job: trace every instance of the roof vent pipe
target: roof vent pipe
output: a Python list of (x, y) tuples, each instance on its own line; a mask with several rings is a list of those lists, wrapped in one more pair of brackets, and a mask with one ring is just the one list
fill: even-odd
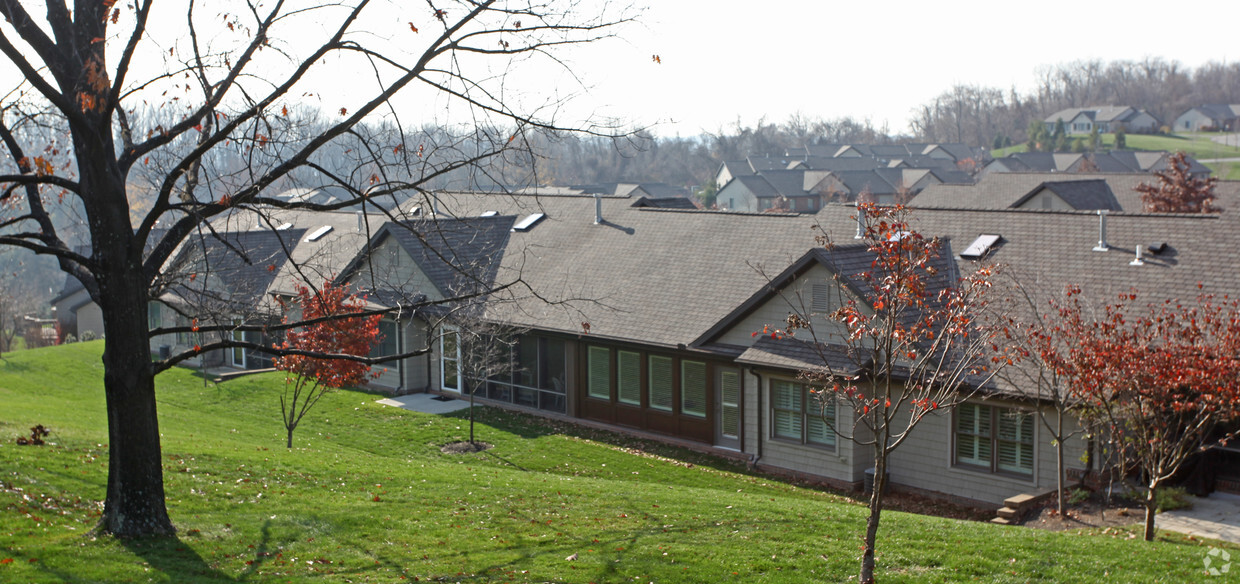
[(594, 224), (598, 225), (603, 223), (601, 198), (600, 194), (596, 193), (594, 194), (595, 204), (595, 215)]
[(1139, 266), (1144, 265), (1142, 249), (1142, 245), (1137, 245), (1135, 248), (1135, 258), (1128, 265), (1135, 266)]
[(856, 231), (854, 239), (863, 239), (865, 228), (865, 212), (863, 207), (858, 204), (856, 207), (856, 221), (857, 219)]
[(357, 231), (362, 232), (364, 228), (364, 215), (362, 211), (356, 211), (357, 223)]
[(1092, 251), (1099, 252), (1104, 252), (1108, 251), (1109, 247), (1106, 241), (1106, 220), (1108, 212), (1107, 210), (1098, 210), (1097, 213), (1099, 217), (1099, 241)]

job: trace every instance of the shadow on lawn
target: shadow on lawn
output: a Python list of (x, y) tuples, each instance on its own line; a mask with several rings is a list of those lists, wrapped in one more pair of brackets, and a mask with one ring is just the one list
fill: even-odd
[(135, 555), (141, 558), (155, 570), (169, 577), (172, 582), (234, 582), (239, 581), (212, 567), (195, 551), (178, 536), (164, 537), (118, 539), (117, 541)]
[[(627, 450), (631, 449), (721, 471), (753, 476), (767, 476), (762, 474), (748, 471), (744, 463), (648, 439), (610, 431), (498, 408), (482, 406), (475, 409), (475, 421), (526, 439), (533, 439), (553, 435), (561, 435), (594, 441)], [(465, 409), (441, 415), (468, 422), (469, 410)], [(491, 453), (500, 462), (516, 467), (516, 465)]]

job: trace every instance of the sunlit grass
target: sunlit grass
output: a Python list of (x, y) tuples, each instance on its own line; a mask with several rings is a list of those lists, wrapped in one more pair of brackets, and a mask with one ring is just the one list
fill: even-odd
[[(326, 397), (297, 430), (294, 450), (285, 450), (277, 400), (280, 380), (275, 373), (242, 378), (216, 386), (180, 369), (161, 376), (158, 390), (169, 510), (180, 533), (173, 539), (123, 541), (91, 535), (105, 490), (107, 453), (98, 342), (20, 352), (0, 360), (0, 573), (0, 582), (371, 582), (438, 581), (603, 582), (841, 582), (855, 573), (865, 509), (845, 498), (748, 474), (734, 464), (681, 450), (488, 408), (479, 410), (479, 437), (495, 447), (470, 456), (442, 454), (439, 446), (467, 436), (466, 415), (433, 416), (380, 406), (372, 394), (345, 390)], [(878, 562), (882, 582), (1184, 582), (1201, 580), (1205, 545), (1172, 534), (1150, 545), (1133, 538), (1137, 531), (1062, 534), (890, 512), (884, 514)], [(49, 447), (15, 446), (14, 438), (36, 423), (53, 429)]]

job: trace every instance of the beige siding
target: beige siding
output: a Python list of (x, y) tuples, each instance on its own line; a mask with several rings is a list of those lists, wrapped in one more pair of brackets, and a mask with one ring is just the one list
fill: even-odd
[(96, 303), (92, 302), (81, 307), (77, 313), (77, 326), (79, 339), (88, 331), (92, 332), (96, 338), (100, 338), (104, 336), (104, 330), (103, 319), (101, 309)]
[[(761, 464), (810, 474), (840, 481), (853, 482), (862, 480), (864, 468), (871, 467), (869, 450), (838, 435), (835, 449), (818, 446), (793, 443), (772, 438), (771, 400), (770, 387), (772, 378), (794, 380), (789, 375), (763, 374), (761, 386), (762, 396), (762, 409), (758, 410), (755, 398), (747, 404), (746, 423), (755, 422), (761, 415), (763, 441)], [(846, 406), (840, 405), (837, 412), (837, 422), (852, 419), (852, 410)], [(759, 437), (753, 424), (746, 427), (755, 440)], [(746, 384), (754, 380), (751, 375), (746, 377)], [(846, 431), (849, 426), (845, 425), (839, 427)]]
[[(1031, 477), (1023, 478), (958, 467), (953, 464), (952, 413), (946, 411), (923, 420), (905, 443), (892, 455), (889, 472), (892, 481), (896, 483), (996, 504), (1013, 495), (1044, 490), (1055, 486), (1056, 456), (1052, 441), (1041, 421), (1035, 418), (1035, 432), (1034, 471)], [(1083, 441), (1078, 438), (1068, 440), (1065, 454), (1066, 466), (1073, 467), (1084, 451)], [(1030, 408), (1028, 404), (1017, 405), (990, 400), (978, 403), (1002, 407)]]
[(349, 282), (354, 290), (367, 289), (376, 284), (381, 287), (397, 289), (409, 295), (426, 294), (429, 300), (443, 300), (443, 295), (431, 282), (408, 254), (392, 237), (387, 237), (371, 254), (368, 267), (351, 277)]
[[(764, 326), (783, 328), (790, 312), (804, 314), (808, 312), (813, 314), (812, 322), (817, 340), (827, 342), (839, 342), (844, 330), (840, 324), (826, 319), (825, 315), (841, 306), (841, 291), (832, 278), (832, 273), (823, 266), (814, 266), (776, 296), (770, 299), (721, 336), (719, 342), (743, 346), (753, 345), (755, 332), (762, 331)], [(812, 288), (813, 284), (826, 285), (828, 294), (828, 304), (826, 310), (812, 311)], [(798, 331), (797, 337), (807, 341), (812, 337), (805, 331)]]

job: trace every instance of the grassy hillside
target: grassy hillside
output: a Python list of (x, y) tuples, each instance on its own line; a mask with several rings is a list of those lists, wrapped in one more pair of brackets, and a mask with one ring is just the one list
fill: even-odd
[[(1130, 134), (1126, 135), (1126, 148), (1132, 150), (1167, 151), (1173, 152), (1184, 151), (1196, 158), (1202, 159), (1227, 158), (1240, 158), (1240, 139), (1232, 138), (1225, 144), (1214, 143), (1211, 138), (1224, 136), (1218, 133), (1187, 133), (1183, 134), (1154, 135)], [(1024, 143), (990, 152), (993, 157), (1001, 157), (1014, 153), (1023, 152), (1028, 149)], [(1102, 134), (1103, 149), (1114, 149), (1114, 134)]]
[[(283, 449), (277, 399), (281, 378), (270, 373), (207, 386), (190, 372), (177, 370), (160, 377), (159, 398), (169, 510), (180, 531), (175, 539), (124, 541), (92, 536), (106, 481), (107, 438), (101, 387), (100, 342), (13, 353), (0, 361), (0, 582), (401, 582), (405, 581), (624, 582), (841, 582), (854, 574), (865, 509), (844, 498), (745, 474), (727, 463), (677, 450), (488, 409), (481, 410), (480, 437), (496, 447), (475, 455), (443, 455), (438, 446), (465, 437), (469, 422), (461, 417), (424, 415), (376, 405), (374, 395), (344, 390), (325, 398), (297, 431), (294, 450)], [(884, 515), (878, 558), (882, 582), (1188, 582), (1201, 578), (1205, 544), (1169, 533), (1146, 545), (1130, 530), (1061, 534), (891, 512)], [(16, 446), (13, 438), (40, 423), (52, 428), (51, 446)]]

